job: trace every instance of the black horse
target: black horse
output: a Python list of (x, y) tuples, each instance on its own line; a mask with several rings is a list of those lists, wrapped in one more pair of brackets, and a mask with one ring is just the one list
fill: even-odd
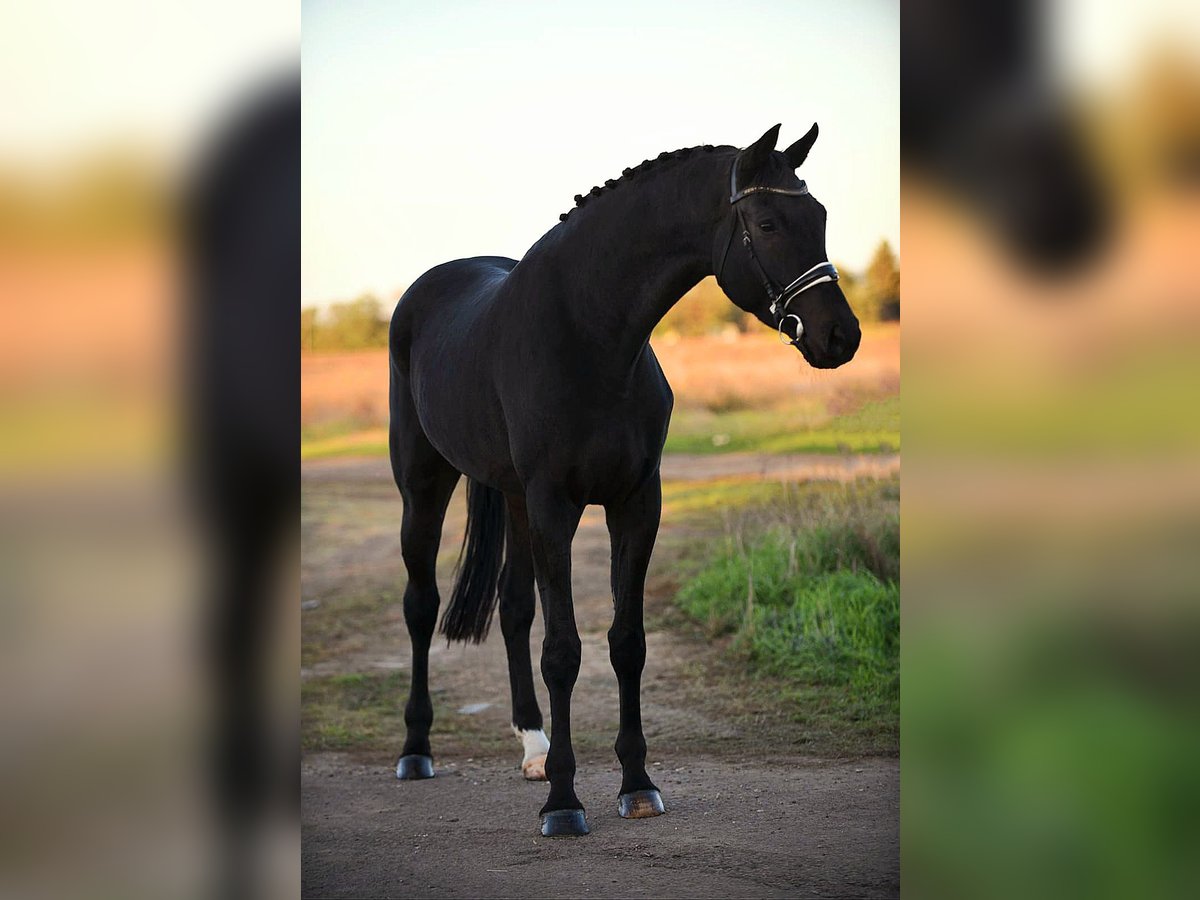
[[(573, 783), (576, 767), (571, 742), (571, 694), (582, 659), (571, 594), (571, 543), (586, 504), (603, 505), (611, 538), (614, 618), (607, 638), (619, 686), (620, 724), (615, 747), (623, 772), (618, 812), (626, 818), (662, 814), (662, 797), (648, 775), (640, 709), (640, 678), (644, 665), (643, 586), (662, 511), (659, 466), (674, 397), (648, 341), (653, 327), (687, 290), (712, 273), (729, 297), (797, 347), (811, 366), (832, 369), (852, 359), (861, 334), (825, 252), (825, 210), (795, 173), (817, 138), (817, 126), (785, 151), (776, 151), (778, 124), (747, 148), (702, 146), (663, 154), (592, 190), (518, 261), (500, 257), (480, 257), (444, 263), (421, 276), (399, 300), (390, 327), (390, 452), (394, 476), (403, 497), (402, 551), (409, 577), (403, 608), (413, 647), (412, 684), (405, 714), (407, 734), (396, 776), (405, 779), (432, 777), (428, 651), (440, 608), (434, 572), (444, 515), (461, 473), (468, 477), (468, 520), (459, 572), (440, 630), (451, 640), (483, 640), (498, 598), (510, 673), (514, 728), (524, 742), (526, 778), (549, 777), (549, 796), (541, 812), (543, 835), (586, 834), (588, 829)], [(533, 684), (529, 643), (537, 580), (545, 627), (540, 668), (549, 691), (553, 731), (547, 743)]]
[(1087, 152), (1085, 132), (1057, 85), (1040, 28), (1042, 8), (1035, 0), (966, 4), (951, 0), (906, 0), (902, 17), (901, 108), (901, 151), (906, 174), (917, 174), (961, 195), (1021, 265), (1044, 274), (1068, 274), (1091, 260), (1111, 231), (1114, 211), (1100, 172)]

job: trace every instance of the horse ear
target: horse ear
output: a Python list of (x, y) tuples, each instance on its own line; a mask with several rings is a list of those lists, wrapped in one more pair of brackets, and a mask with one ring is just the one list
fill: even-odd
[(746, 184), (764, 165), (775, 148), (781, 126), (777, 124), (768, 130), (756, 141), (741, 151), (737, 158), (737, 180), (739, 184)]
[(789, 163), (794, 169), (799, 167), (804, 162), (817, 138), (819, 131), (817, 123), (814, 123), (809, 131), (800, 139), (784, 151)]

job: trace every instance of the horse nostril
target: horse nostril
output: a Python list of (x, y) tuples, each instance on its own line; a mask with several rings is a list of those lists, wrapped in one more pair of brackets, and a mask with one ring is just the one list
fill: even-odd
[(828, 348), (830, 353), (834, 355), (841, 356), (845, 348), (846, 342), (843, 330), (839, 325), (835, 324), (831, 329), (828, 342)]
[(839, 324), (835, 324), (830, 330), (827, 347), (830, 355), (839, 358), (848, 357), (856, 351), (861, 335), (858, 329), (848, 329)]

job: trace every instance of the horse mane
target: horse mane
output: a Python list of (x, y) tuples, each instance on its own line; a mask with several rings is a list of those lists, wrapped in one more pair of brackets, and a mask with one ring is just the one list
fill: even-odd
[(686, 159), (701, 153), (710, 153), (726, 149), (735, 150), (732, 146), (718, 146), (706, 144), (672, 151), (664, 151), (654, 158), (646, 160), (636, 166), (624, 169), (619, 178), (606, 180), (603, 185), (594, 186), (587, 194), (578, 194), (574, 196), (575, 207), (559, 216), (559, 221), (565, 221), (575, 209), (581, 208), (590, 200), (612, 190), (634, 179), (638, 176), (660, 167), (660, 164)]

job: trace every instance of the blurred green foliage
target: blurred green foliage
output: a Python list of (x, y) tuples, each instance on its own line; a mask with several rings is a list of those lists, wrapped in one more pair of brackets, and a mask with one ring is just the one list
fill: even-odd
[(1020, 623), (995, 618), (983, 628), (960, 613), (914, 630), (918, 636), (906, 641), (903, 666), (905, 679), (902, 850), (904, 884), (918, 897), (1026, 897), (1065, 898), (1190, 897), (1200, 895), (1200, 768), (1200, 725), (1193, 691), (1198, 678), (1195, 617), (1164, 630), (1155, 621), (1084, 620), (1055, 610)]

